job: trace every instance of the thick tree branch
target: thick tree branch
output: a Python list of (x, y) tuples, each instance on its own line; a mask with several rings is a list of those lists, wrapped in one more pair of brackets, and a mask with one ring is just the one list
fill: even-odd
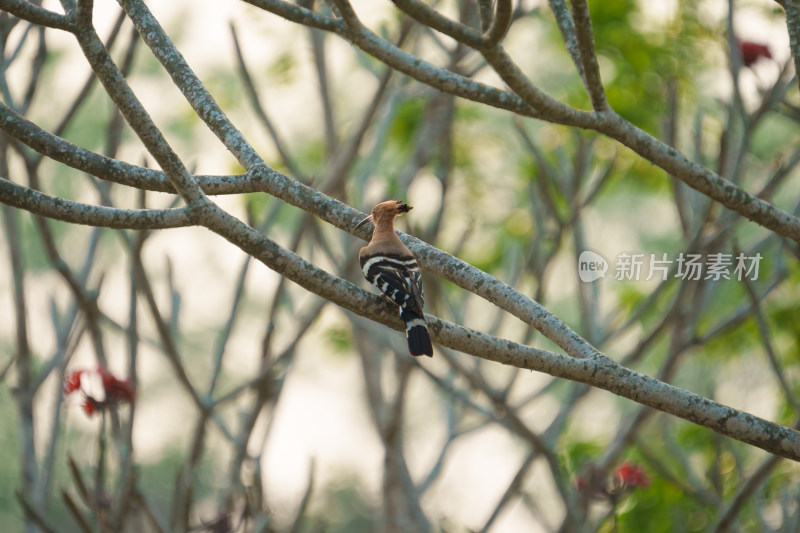
[(81, 203), (42, 193), (17, 184), (7, 179), (0, 178), (0, 202), (41, 216), (75, 224), (121, 229), (162, 229), (182, 227), (192, 225), (187, 208), (165, 209), (151, 209), (137, 210), (112, 208)]
[[(426, 268), (483, 297), (537, 328), (573, 356), (584, 357), (595, 355), (596, 351), (538, 304), (500, 281), (449, 255), (412, 238), (407, 238), (412, 249), (420, 258)], [(362, 213), (280, 174), (262, 163), (248, 174), (248, 178), (228, 177), (209, 178), (210, 183), (204, 183), (204, 188), (213, 194), (229, 191), (232, 184), (238, 182), (240, 192), (264, 191), (317, 215), (340, 228), (349, 231)], [(709, 171), (699, 173), (696, 186), (715, 192), (710, 177), (731, 189), (731, 198), (742, 198), (742, 204), (766, 207), (764, 211), (768, 216), (771, 212), (784, 213), (762, 200), (747, 201), (747, 194)], [(28, 139), (36, 139), (41, 147), (43, 138), (53, 139), (27, 121), (15, 119), (13, 114), (1, 113), (0, 126), (22, 129)], [(649, 151), (675, 151), (668, 147), (646, 142), (648, 135), (620, 120), (622, 125), (626, 125), (631, 137)], [(208, 95), (205, 91), (192, 92), (194, 99), (189, 102), (197, 106), (201, 105), (211, 113), (217, 108), (210, 98), (199, 100), (201, 96)], [(127, 179), (137, 175), (130, 173), (130, 167), (116, 162), (112, 165), (120, 170), (114, 176)], [(174, 78), (187, 79), (192, 75), (191, 70), (178, 64), (172, 73)], [(236, 146), (246, 146), (249, 160), (254, 152), (241, 138)], [(152, 179), (160, 174), (142, 169), (144, 174)], [(54, 155), (65, 154), (64, 145), (60, 150), (48, 149)], [(158, 190), (166, 190), (164, 180), (160, 178)], [(368, 230), (363, 230), (362, 238), (368, 238)], [(686, 165), (706, 170), (687, 161)], [(98, 167), (102, 167), (101, 161), (96, 161)], [(87, 161), (79, 157), (76, 161)], [(146, 185), (140, 181), (139, 186)]]
[(47, 10), (32, 3), (24, 0), (0, 0), (0, 9), (14, 15), (19, 18), (38, 25), (62, 30), (70, 32), (74, 32), (77, 26), (70, 17)]

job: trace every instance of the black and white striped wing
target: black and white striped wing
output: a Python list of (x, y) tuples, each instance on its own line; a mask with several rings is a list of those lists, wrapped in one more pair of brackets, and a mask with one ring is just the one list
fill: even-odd
[(422, 316), (423, 300), (421, 277), (416, 261), (413, 257), (388, 255), (377, 255), (370, 257), (361, 257), (362, 270), (368, 281), (379, 289), (387, 297), (404, 310)]
[(420, 309), (422, 309), (424, 305), (424, 291), (422, 283), (422, 277), (420, 272), (418, 268), (415, 268), (412, 272), (412, 279), (413, 285), (416, 290), (416, 294), (418, 295)]

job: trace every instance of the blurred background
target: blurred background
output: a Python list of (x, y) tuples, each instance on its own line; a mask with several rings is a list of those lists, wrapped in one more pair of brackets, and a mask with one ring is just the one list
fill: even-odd
[[(201, 227), (137, 232), (61, 224), (3, 206), (0, 261), (0, 519), (3, 531), (531, 531), (797, 531), (800, 523), (799, 469), (792, 463), (600, 390), (437, 348), (433, 360), (410, 359), (401, 333), (344, 311), (286, 280)], [(798, 247), (724, 209), (605, 136), (533, 120), (450, 96), (393, 71), (337, 36), (304, 27), (240, 1), (174, 0), (148, 6), (228, 116), (271, 167), (364, 211), (386, 199), (403, 199), (415, 208), (397, 224), (403, 230), (480, 268), (537, 300), (608, 356), (636, 370), (769, 420), (792, 426), (798, 418)], [(602, 78), (611, 106), (628, 120), (728, 179), (790, 212), (798, 210), (799, 105), (783, 11), (770, 0), (728, 1), (605, 0), (589, 2)], [(70, 34), (29, 24), (0, 11), (4, 63), (0, 75), (2, 101), (41, 127), (87, 149), (138, 165), (158, 167), (122, 120)], [(133, 89), (184, 163), (197, 175), (237, 175), (244, 171), (199, 119), (112, 0), (95, 0), (94, 25)], [(366, 287), (356, 259), (362, 241), (264, 193), (212, 197), (220, 206), (326, 271)], [(547, 93), (584, 110), (592, 107), (546, 1), (522, 1), (503, 45), (523, 71)], [(65, 198), (125, 208), (176, 206), (176, 196), (115, 186), (45, 158), (31, 167), (38, 154), (2, 137), (4, 177)], [(435, 64), (502, 88), (503, 84), (477, 54), (403, 16), (390, 2), (353, 1), (361, 21), (378, 35)], [(459, 324), (539, 348), (559, 350), (527, 325), (447, 281), (425, 274), (426, 311)], [(677, 276), (677, 258), (688, 253), (760, 254), (759, 272), (747, 279), (687, 280)], [(588, 283), (579, 280), (578, 256), (591, 249), (610, 264), (605, 277)], [(476, 23), (476, 2), (442, 0), (435, 7), (450, 17)], [(645, 254), (639, 279), (619, 275), (619, 254)], [(651, 254), (671, 260), (669, 275), (647, 277)], [(44, 0), (43, 7), (63, 13), (59, 2)]]

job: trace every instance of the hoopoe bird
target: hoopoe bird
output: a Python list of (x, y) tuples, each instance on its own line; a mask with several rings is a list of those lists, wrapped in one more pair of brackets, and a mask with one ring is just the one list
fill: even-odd
[(359, 251), (359, 258), (363, 273), (367, 280), (400, 308), (400, 316), (406, 327), (406, 334), (410, 355), (415, 356), (426, 355), (432, 358), (433, 352), (432, 345), (423, 312), (424, 297), (421, 276), (415, 257), (395, 233), (393, 225), (395, 217), (413, 209), (399, 200), (391, 200), (379, 204), (372, 208), (371, 214), (356, 225), (356, 229), (370, 220), (374, 223), (375, 227), (371, 241)]

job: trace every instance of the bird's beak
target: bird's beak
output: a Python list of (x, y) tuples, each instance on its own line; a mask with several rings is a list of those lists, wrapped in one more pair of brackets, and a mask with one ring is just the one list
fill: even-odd
[(354, 227), (354, 231), (358, 229), (367, 222), (372, 222), (373, 218), (371, 214), (370, 215), (366, 217), (362, 220)]

